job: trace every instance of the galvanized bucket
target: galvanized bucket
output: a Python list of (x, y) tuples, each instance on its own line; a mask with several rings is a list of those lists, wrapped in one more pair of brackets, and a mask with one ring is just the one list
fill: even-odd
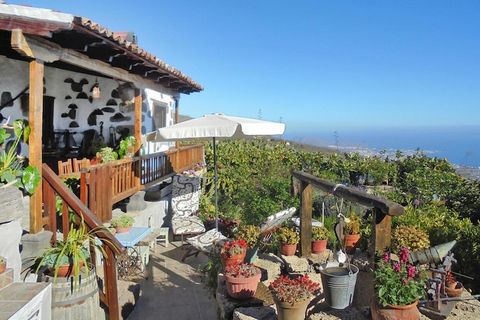
[(352, 304), (356, 281), (359, 270), (355, 265), (348, 265), (344, 267), (330, 267), (320, 271), (321, 273), (322, 283), (326, 301), (331, 308), (338, 309), (344, 309)]

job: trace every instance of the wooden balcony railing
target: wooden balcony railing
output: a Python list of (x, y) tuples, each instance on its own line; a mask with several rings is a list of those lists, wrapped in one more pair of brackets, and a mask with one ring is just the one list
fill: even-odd
[[(103, 286), (100, 290), (100, 300), (106, 307), (109, 319), (118, 320), (120, 315), (117, 288), (117, 276), (116, 265), (117, 255), (123, 252), (124, 248), (118, 241), (109, 231), (102, 227), (102, 223), (88, 207), (69, 190), (60, 178), (45, 164), (42, 164), (42, 171), (43, 202), (44, 206), (42, 221), (44, 228), (53, 232), (53, 241), (56, 241), (57, 230), (67, 235), (71, 223), (78, 222), (81, 217), (89, 230), (95, 230), (95, 233), (101, 242), (105, 252), (105, 256), (103, 262)], [(61, 223), (57, 223), (57, 217), (56, 202), (58, 196), (62, 200), (62, 206)], [(92, 253), (92, 258), (96, 257)], [(93, 252), (93, 246), (90, 251)]]
[(80, 174), (80, 198), (97, 216), (102, 222), (106, 222), (112, 219), (112, 206), (116, 203), (131, 196), (138, 191), (152, 186), (170, 177), (175, 173), (184, 171), (194, 167), (195, 163), (204, 162), (204, 149), (203, 145), (192, 145), (163, 152), (110, 162), (106, 164), (96, 165), (83, 169)]

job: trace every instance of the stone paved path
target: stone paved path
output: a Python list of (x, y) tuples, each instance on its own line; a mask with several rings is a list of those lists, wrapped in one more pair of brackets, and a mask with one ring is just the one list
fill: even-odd
[(200, 254), (197, 258), (193, 257), (188, 258), (185, 264), (180, 262), (183, 252), (180, 247), (180, 242), (171, 242), (168, 248), (164, 248), (161, 244), (157, 245), (155, 253), (151, 256), (148, 268), (150, 276), (148, 280), (142, 283), (140, 298), (127, 320), (169, 319), (182, 320), (213, 320), (217, 318), (216, 304), (201, 281), (200, 275), (196, 271), (199, 266), (206, 262), (206, 257)]

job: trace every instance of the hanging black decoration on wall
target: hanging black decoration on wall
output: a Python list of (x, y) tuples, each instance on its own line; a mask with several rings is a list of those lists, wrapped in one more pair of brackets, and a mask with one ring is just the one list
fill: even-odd
[(84, 92), (80, 92), (76, 97), (76, 99), (88, 99), (88, 97), (86, 93)]
[(87, 119), (87, 123), (91, 126), (93, 126), (97, 125), (97, 116), (99, 115), (103, 115), (104, 113), (98, 108), (91, 112)]
[(118, 99), (119, 97), (120, 99), (120, 96), (117, 90), (115, 89), (113, 89), (111, 93), (111, 97), (114, 98)]
[(114, 113), (115, 111), (115, 109), (111, 107), (103, 107), (101, 110), (104, 112), (110, 113)]
[(8, 91), (3, 91), (1, 95), (0, 106), (5, 107), (10, 107), (14, 105), (11, 93)]
[(71, 128), (78, 128), (79, 126), (77, 122), (76, 121), (72, 121), (69, 126)]
[(111, 99), (109, 99), (106, 104), (108, 106), (116, 106), (118, 105), (116, 101), (117, 100)]
[(72, 78), (68, 78), (63, 81), (66, 83), (70, 83), (72, 91), (77, 92), (82, 92), (83, 90), (83, 86), (89, 83), (87, 79), (81, 79), (80, 82), (75, 82)]
[(127, 121), (131, 120), (131, 117), (126, 117), (122, 114), (120, 113), (116, 113), (114, 116), (110, 117), (110, 121), (113, 122), (120, 122)]
[(69, 95), (66, 95), (65, 98), (65, 100), (69, 100), (73, 98)]

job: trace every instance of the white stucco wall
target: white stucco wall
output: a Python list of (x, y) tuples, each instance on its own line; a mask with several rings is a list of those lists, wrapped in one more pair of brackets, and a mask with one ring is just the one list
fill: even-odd
[[(115, 109), (115, 113), (107, 113), (97, 116), (97, 125), (91, 126), (87, 123), (88, 116), (97, 108), (105, 107), (108, 100), (112, 98), (111, 93), (121, 82), (106, 78), (98, 77), (54, 68), (46, 66), (45, 71), (45, 95), (55, 97), (54, 108), (54, 131), (60, 131), (66, 129), (77, 132), (75, 139), (78, 145), (83, 138), (82, 132), (89, 129), (94, 129), (99, 133), (100, 121), (104, 121), (103, 133), (106, 143), (109, 143), (109, 126), (131, 126), (133, 135), (133, 108), (128, 112), (122, 112), (123, 116), (130, 117), (129, 121), (113, 122), (109, 120), (116, 112), (120, 112), (120, 99), (115, 99), (118, 106), (110, 106)], [(9, 59), (0, 55), (0, 93), (9, 91), (13, 98), (28, 85), (29, 72), (27, 62)], [(174, 104), (174, 94), (167, 89), (163, 92), (159, 92), (143, 87), (144, 91), (144, 104), (142, 114), (142, 134), (154, 131), (152, 116), (154, 101), (158, 101), (168, 106), (167, 110), (166, 125), (173, 124)], [(86, 99), (76, 99), (78, 92), (74, 92), (71, 88), (71, 84), (63, 82), (68, 78), (72, 78), (76, 83), (85, 78), (89, 83), (84, 85), (82, 91), (91, 96), (90, 89), (97, 78), (101, 91), (101, 97), (90, 102)], [(12, 107), (6, 107), (0, 110), (0, 114), (5, 118), (11, 117), (12, 120), (23, 118), (27, 119), (29, 115), (22, 115), (21, 107), (21, 100), (19, 97)], [(69, 123), (74, 120), (68, 118), (62, 118), (61, 114), (69, 111), (68, 107), (73, 102), (77, 107), (75, 121), (79, 124), (79, 128), (69, 128)], [(145, 150), (158, 150), (162, 146), (156, 145), (154, 146), (145, 146)], [(28, 147), (22, 145), (22, 153), (26, 154)], [(73, 99), (64, 99), (69, 94)]]

